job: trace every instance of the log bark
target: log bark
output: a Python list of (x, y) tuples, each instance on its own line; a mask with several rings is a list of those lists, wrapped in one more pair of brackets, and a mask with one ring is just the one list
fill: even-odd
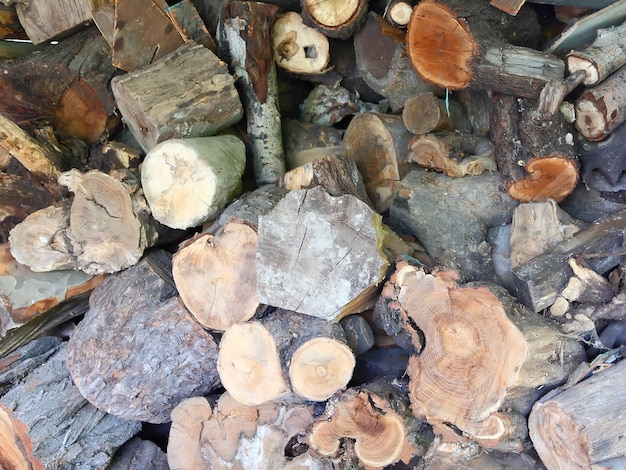
[(118, 106), (123, 118), (135, 138), (146, 152), (166, 139), (207, 136), (215, 134), (240, 120), (243, 115), (243, 109), (232, 77), (228, 72), (226, 65), (211, 51), (200, 45), (187, 44), (160, 60), (147, 67), (112, 79), (111, 86)]
[(111, 462), (106, 470), (143, 470), (148, 468), (154, 470), (169, 470), (167, 455), (154, 442), (134, 437), (125, 443), (114, 455)]
[(69, 342), (67, 362), (73, 379), (81, 393), (95, 406), (117, 416), (154, 423), (163, 423), (170, 420), (170, 412), (181, 401), (189, 396), (206, 394), (220, 386), (216, 370), (217, 346), (211, 335), (192, 319), (175, 293), (175, 289), (159, 276), (145, 260), (136, 266), (109, 278), (94, 291), (90, 301), (90, 310), (74, 331)]
[(378, 14), (368, 13), (364, 26), (354, 35), (354, 46), (357, 68), (360, 75), (371, 89), (388, 99), (393, 112), (401, 110), (410, 97), (420, 92), (431, 91), (440, 94), (441, 89), (426, 82), (419, 76), (411, 65), (405, 42), (405, 31), (392, 26)]
[(566, 390), (546, 397), (535, 404), (529, 418), (530, 435), (536, 450), (546, 466), (551, 469), (580, 468), (619, 468), (626, 460), (626, 448), (620, 436), (619, 413), (623, 406), (626, 375), (626, 363), (621, 361), (596, 374)]
[(259, 219), (257, 263), (258, 299), (263, 303), (331, 320), (339, 319), (343, 316), (365, 310), (373, 304), (378, 283), (382, 282), (388, 263), (387, 256), (379, 251), (380, 243), (384, 244), (384, 232), (381, 220), (370, 207), (353, 196), (332, 197), (323, 188), (318, 187), (308, 190), (292, 191), (276, 205), (274, 209)]
[(456, 90), (470, 86), (489, 89), (503, 93), (533, 98), (537, 98), (541, 89), (549, 80), (561, 78), (565, 69), (563, 61), (535, 50), (538, 38), (537, 18), (529, 8), (522, 9), (517, 16), (511, 17), (493, 8), (453, 1), (442, 3), (429, 1), (417, 4), (408, 26), (407, 47), (412, 63), (422, 78), (441, 87)]
[(141, 178), (143, 190), (153, 216), (160, 222), (171, 228), (182, 229), (198, 226), (217, 217), (224, 208), (241, 190), (241, 180), (245, 167), (246, 155), (244, 142), (232, 135), (215, 136), (180, 139), (170, 139), (155, 146), (147, 154), (142, 165)]
[(0, 454), (0, 462), (4, 468), (52, 468), (67, 467), (91, 469), (104, 468), (109, 464), (116, 449), (142, 429), (139, 422), (120, 418), (106, 413), (88, 403), (73, 383), (66, 365), (67, 347), (65, 343), (41, 365), (29, 374), (24, 381), (16, 385), (0, 399), (0, 432), (3, 444)]
[(258, 242), (258, 216), (269, 212), (284, 195), (286, 191), (268, 185), (245, 195), (228, 206), (219, 219), (202, 232), (181, 244), (173, 258), (173, 276), (180, 296), (185, 305), (200, 324), (212, 330), (224, 331), (234, 324), (252, 319), (262, 306), (257, 299), (256, 255)]
[(361, 26), (367, 12), (367, 1), (363, 0), (351, 0), (347, 2), (339, 2), (321, 3), (310, 0), (301, 0), (303, 16), (307, 22), (318, 29), (327, 36), (332, 38), (347, 39), (352, 36)]
[(91, 15), (92, 3), (87, 0), (64, 0), (52, 5), (44, 0), (35, 0), (23, 3), (19, 2), (16, 6), (17, 15), (30, 40), (36, 45), (53, 39), (57, 39), (70, 34), (83, 27), (85, 23), (91, 21)]
[(238, 82), (246, 112), (246, 126), (249, 146), (253, 157), (254, 176), (257, 185), (274, 184), (285, 173), (284, 152), (281, 132), (276, 69), (271, 43), (266, 39), (271, 37), (272, 27), (278, 14), (279, 8), (273, 5), (256, 2), (234, 1), (226, 5), (221, 15), (218, 37), (219, 46), (223, 56), (228, 57), (231, 68), (238, 77)]

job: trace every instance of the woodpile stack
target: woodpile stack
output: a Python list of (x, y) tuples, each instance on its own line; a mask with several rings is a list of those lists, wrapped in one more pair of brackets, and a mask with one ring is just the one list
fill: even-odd
[(459, 0), (313, 2), (113, 0), (3, 1), (0, 7), (0, 468), (162, 469), (381, 469), (385, 468), (502, 469), (626, 468), (626, 444), (621, 412), (625, 405), (626, 204), (623, 173), (626, 168), (626, 0), (593, 3), (558, 0), (540, 2)]

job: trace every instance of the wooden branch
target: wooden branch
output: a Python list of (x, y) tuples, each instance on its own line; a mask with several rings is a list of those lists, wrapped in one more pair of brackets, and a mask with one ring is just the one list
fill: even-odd
[(211, 51), (200, 45), (186, 44), (171, 54), (143, 69), (113, 78), (111, 85), (119, 110), (133, 135), (145, 151), (149, 151), (160, 142), (172, 138), (183, 138), (213, 135), (239, 121), (243, 115), (243, 109), (232, 77), (228, 72), (226, 65)]
[(278, 93), (274, 55), (269, 39), (279, 8), (273, 5), (256, 2), (235, 1), (227, 4), (222, 13), (218, 37), (218, 42), (223, 55), (229, 58), (230, 65), (237, 77), (246, 111), (248, 142), (253, 158), (254, 175), (257, 185), (274, 184), (285, 173), (284, 154), (278, 105)]
[[(170, 413), (179, 402), (190, 396), (206, 394), (220, 386), (216, 369), (217, 345), (209, 333), (191, 318), (175, 293), (175, 288), (167, 284), (144, 260), (137, 265), (113, 276), (109, 276), (92, 294), (89, 311), (73, 332), (68, 345), (67, 361), (71, 375), (79, 390), (90, 402), (108, 413), (128, 419), (153, 423), (163, 423), (170, 421)], [(162, 393), (165, 388), (169, 393)]]
[(565, 97), (573, 91), (578, 85), (582, 83), (586, 76), (585, 71), (578, 70), (564, 79), (554, 80), (549, 81), (540, 92), (537, 108), (534, 112), (537, 119), (548, 119), (554, 116), (559, 109)]
[(399, 28), (407, 28), (413, 9), (414, 4), (412, 1), (402, 0), (391, 0), (386, 5), (385, 10), (383, 13), (383, 18), (389, 22), (393, 26)]
[(141, 174), (142, 186), (153, 216), (160, 222), (172, 228), (183, 229), (198, 226), (217, 217), (227, 204), (241, 191), (241, 179), (245, 166), (246, 155), (244, 142), (232, 135), (215, 136), (180, 139), (171, 139), (161, 143), (148, 152), (144, 160)]
[(317, 28), (328, 37), (343, 39), (347, 39), (353, 35), (361, 26), (367, 12), (367, 2), (363, 0), (352, 0), (345, 2), (339, 2), (334, 0), (330, 2), (319, 3), (312, 0), (302, 0), (303, 17), (308, 23)]

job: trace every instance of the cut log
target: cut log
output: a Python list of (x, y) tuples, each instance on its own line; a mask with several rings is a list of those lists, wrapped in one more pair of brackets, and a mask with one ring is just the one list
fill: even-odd
[(433, 132), (457, 130), (462, 131), (471, 132), (472, 128), (464, 113), (462, 106), (457, 101), (450, 99), (441, 99), (430, 92), (422, 92), (414, 95), (407, 100), (402, 111), (402, 119), (407, 129), (414, 134), (419, 135)]
[(246, 124), (248, 143), (253, 159), (254, 176), (257, 185), (274, 184), (285, 173), (284, 153), (280, 123), (281, 119), (278, 104), (278, 89), (275, 65), (271, 39), (272, 27), (280, 9), (273, 5), (257, 2), (232, 1), (226, 4), (221, 16), (218, 34), (218, 44), (223, 57), (229, 57), (229, 64), (238, 78), (238, 84), (246, 111)]
[(144, 160), (141, 172), (141, 180), (146, 199), (153, 215), (158, 221), (171, 228), (182, 229), (198, 226), (217, 217), (224, 208), (241, 190), (241, 179), (245, 166), (246, 155), (245, 146), (240, 139), (232, 135), (215, 136), (168, 140), (159, 144), (150, 150)]
[(225, 331), (233, 324), (249, 320), (260, 310), (261, 306), (257, 299), (257, 283), (256, 264), (258, 217), (272, 209), (287, 191), (271, 186), (265, 186), (245, 195), (228, 206), (217, 221), (207, 229), (181, 245), (173, 258), (173, 276), (181, 299), (199, 323), (207, 328), (219, 331)]
[(355, 160), (358, 168), (362, 175), (368, 195), (375, 209), (380, 213), (388, 210), (399, 183), (405, 172), (409, 141), (413, 135), (405, 127), (400, 116), (396, 115), (373, 113), (361, 113), (353, 118), (345, 132), (343, 143), (347, 155)]
[(110, 277), (95, 289), (90, 301), (90, 309), (74, 331), (69, 341), (67, 362), (73, 379), (81, 393), (96, 407), (117, 416), (154, 423), (169, 422), (172, 409), (181, 401), (189, 396), (207, 394), (221, 385), (216, 370), (217, 346), (211, 335), (192, 319), (175, 293), (175, 289), (159, 276), (145, 260), (136, 266)]
[(578, 178), (578, 158), (573, 126), (559, 113), (546, 120), (536, 120), (531, 110), (535, 105), (534, 101), (517, 99), (508, 95), (499, 95), (493, 103), (491, 115), (490, 137), (495, 146), (497, 166), (506, 182), (507, 192), (515, 199), (525, 202), (553, 199), (559, 203), (575, 189)]
[(306, 190), (292, 191), (279, 202), (273, 210), (259, 218), (257, 263), (258, 299), (263, 303), (319, 317), (331, 321), (352, 313), (363, 311), (372, 306), (375, 301), (375, 292), (384, 275), (389, 262), (386, 255), (379, 251), (384, 244), (385, 235), (381, 218), (367, 205), (352, 195), (332, 197), (321, 186)]
[(413, 9), (414, 4), (412, 1), (402, 0), (392, 0), (387, 5), (383, 14), (383, 18), (389, 22), (393, 26), (399, 28), (407, 28)]
[(20, 22), (33, 44), (39, 44), (54, 39), (58, 39), (75, 31), (91, 21), (92, 2), (88, 0), (62, 0), (53, 5), (44, 0), (34, 0), (27, 2), (17, 2), (16, 9)]
[(602, 83), (584, 92), (576, 101), (576, 118), (575, 125), (577, 130), (589, 141), (602, 141), (614, 130), (626, 120), (626, 112), (623, 105), (622, 92), (626, 79), (626, 67), (622, 67)]
[(456, 90), (471, 86), (524, 97), (537, 98), (541, 89), (549, 80), (562, 78), (565, 66), (562, 60), (535, 50), (538, 39), (538, 23), (535, 14), (528, 8), (521, 9), (517, 16), (513, 17), (495, 9), (453, 0), (442, 2), (427, 1), (419, 3), (415, 8), (408, 27), (407, 46), (411, 61), (422, 78), (441, 87)]
[(213, 135), (239, 121), (244, 113), (232, 76), (228, 72), (226, 65), (211, 51), (200, 45), (186, 44), (171, 54), (145, 68), (114, 78), (111, 85), (118, 106), (124, 120), (143, 149), (148, 151), (162, 141), (174, 138), (186, 138)]
[(626, 382), (626, 364), (623, 360), (613, 366), (605, 365), (608, 369), (600, 372), (566, 390), (546, 397), (535, 404), (529, 418), (530, 436), (537, 452), (546, 466), (550, 469), (579, 468), (618, 468), (624, 465), (626, 458), (626, 449), (619, 424), (625, 398), (624, 393)]
[(409, 153), (405, 159), (409, 162), (414, 162), (423, 167), (442, 172), (451, 177), (462, 177), (468, 175), (478, 175), (486, 171), (497, 171), (494, 153), (494, 146), (485, 137), (471, 134), (456, 132), (440, 132), (440, 133), (415, 136), (409, 143)]
[(353, 35), (361, 26), (367, 12), (367, 1), (363, 0), (351, 0), (344, 2), (334, 0), (330, 2), (326, 2), (320, 3), (313, 0), (301, 0), (302, 10), (305, 21), (314, 26), (327, 36), (332, 38), (347, 39)]
[(388, 99), (393, 111), (401, 110), (409, 98), (418, 93), (428, 91), (441, 92), (440, 88), (424, 81), (416, 72), (411, 64), (404, 39), (405, 31), (392, 26), (379, 15), (372, 12), (368, 14), (364, 25), (354, 36), (354, 45), (357, 68), (361, 77), (371, 89)]
[(330, 58), (330, 50), (328, 38), (315, 29), (304, 24), (301, 16), (295, 12), (286, 12), (277, 18), (272, 31), (272, 36), (274, 55), (274, 60), (279, 67), (295, 74), (321, 74), (327, 71)]
[[(430, 426), (418, 421), (411, 416), (407, 399), (406, 383), (395, 381), (391, 383), (376, 383), (350, 389), (331, 398), (325, 412), (313, 422), (307, 436), (307, 441), (315, 453), (333, 460), (336, 466), (342, 468), (353, 468), (354, 464), (368, 468), (382, 468), (398, 462), (409, 464), (414, 456), (421, 457), (427, 452), (434, 438)], [(350, 461), (353, 456), (357, 462)]]
[(89, 404), (73, 383), (66, 365), (67, 347), (64, 343), (54, 354), (0, 399), (0, 434), (3, 444), (0, 450), (0, 462), (4, 468), (48, 468), (71, 467), (97, 470), (109, 464), (116, 449), (141, 430), (141, 422), (123, 419), (106, 413)]
[(397, 194), (392, 203), (390, 210), (390, 225), (402, 232), (411, 234), (417, 238), (429, 254), (439, 265), (449, 268), (458, 269), (471, 279), (493, 279), (494, 272), (491, 256), (492, 247), (486, 242), (488, 228), (505, 224), (510, 220), (516, 202), (506, 193), (502, 191), (502, 180), (499, 174), (484, 174), (463, 178), (454, 178), (420, 169), (414, 169), (400, 183)]
[(215, 41), (201, 19), (199, 14), (191, 0), (183, 0), (167, 7), (165, 11), (183, 39), (187, 42), (193, 42), (200, 44), (216, 53), (217, 51), (217, 46)]

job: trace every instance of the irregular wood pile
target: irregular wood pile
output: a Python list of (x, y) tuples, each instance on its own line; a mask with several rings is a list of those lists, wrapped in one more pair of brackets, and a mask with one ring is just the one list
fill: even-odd
[(592, 9), (572, 8), (594, 2), (554, 1), (542, 6), (507, 0), (471, 0), (300, 2), (117, 0), (5, 1), (0, 7), (0, 468), (347, 469), (417, 468), (470, 469), (593, 469), (626, 467), (626, 442), (622, 411), (626, 403), (626, 294), (624, 170), (626, 166), (626, 0), (606, 1)]

